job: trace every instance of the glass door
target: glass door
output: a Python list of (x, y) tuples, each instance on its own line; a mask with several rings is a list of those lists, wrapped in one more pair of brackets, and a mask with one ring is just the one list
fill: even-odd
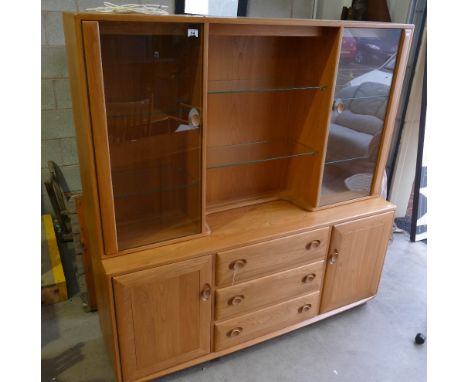
[(323, 206), (370, 195), (374, 172), (378, 157), (392, 83), (402, 31), (396, 29), (345, 28), (342, 39), (339, 66), (334, 94), (334, 100), (331, 118), (321, 192), (320, 205)]
[[(104, 102), (101, 106), (105, 117), (100, 125), (96, 121), (100, 117), (93, 114), (93, 130), (102, 129), (100, 139), (96, 141), (97, 132), (93, 131), (95, 137), (95, 150), (107, 150), (108, 171), (102, 169), (98, 176), (106, 178), (109, 185), (103, 180), (98, 179), (101, 203), (110, 203), (102, 198), (112, 198), (109, 210), (113, 213), (103, 217), (104, 230), (112, 231), (113, 225), (118, 251), (178, 238), (202, 232), (201, 206), (202, 184), (202, 68), (203, 54), (202, 24), (165, 23), (99, 22), (98, 33), (102, 82), (90, 83), (90, 91), (102, 90)], [(106, 246), (106, 252), (111, 252), (112, 244)], [(91, 99), (95, 109), (99, 106)], [(88, 50), (87, 59), (93, 53)], [(89, 74), (91, 64), (87, 62)]]

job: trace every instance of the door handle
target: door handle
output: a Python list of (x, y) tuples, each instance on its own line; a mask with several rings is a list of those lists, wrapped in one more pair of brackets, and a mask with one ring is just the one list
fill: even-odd
[(201, 292), (200, 291), (200, 296), (202, 301), (208, 301), (211, 295), (211, 288), (210, 284), (205, 284)]

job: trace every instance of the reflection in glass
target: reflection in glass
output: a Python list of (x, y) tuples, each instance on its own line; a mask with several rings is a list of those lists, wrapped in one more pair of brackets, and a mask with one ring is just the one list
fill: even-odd
[(101, 48), (113, 193), (118, 246), (122, 250), (163, 241), (201, 232), (201, 72), (201, 25), (185, 24), (100, 22)]
[(340, 59), (328, 140), (321, 195), (320, 205), (326, 205), (369, 195), (374, 170), (380, 146), (383, 127), (401, 33), (401, 30), (386, 29), (346, 28), (343, 35)]

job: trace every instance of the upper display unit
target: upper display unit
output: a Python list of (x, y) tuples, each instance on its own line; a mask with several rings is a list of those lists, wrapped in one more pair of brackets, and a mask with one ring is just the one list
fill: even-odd
[(378, 197), (396, 103), (395, 89), (401, 68), (401, 55), (407, 52), (407, 31), (404, 26), (360, 23), (297, 20), (229, 19), (197, 17), (82, 14), (74, 16), (81, 18), (82, 49), (90, 118), (89, 132), (92, 137), (92, 155), (94, 159), (105, 254), (116, 255), (208, 234), (207, 215), (234, 208), (280, 199), (285, 200), (302, 209), (310, 211), (367, 197)]

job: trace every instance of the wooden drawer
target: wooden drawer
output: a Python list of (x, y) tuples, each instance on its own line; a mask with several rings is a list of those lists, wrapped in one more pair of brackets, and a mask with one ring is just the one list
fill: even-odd
[(320, 261), (315, 263), (302, 266), (286, 271), (236, 285), (216, 290), (216, 300), (215, 307), (217, 320), (222, 319), (247, 312), (252, 310), (270, 305), (300, 295), (320, 290), (322, 283), (322, 278), (325, 265), (325, 261)]
[(216, 284), (219, 286), (226, 286), (283, 270), (302, 264), (325, 259), (328, 244), (329, 232), (329, 226), (321, 229), (273, 240), (266, 242), (244, 247), (218, 253), (216, 257)]
[(290, 300), (261, 310), (224, 321), (215, 323), (215, 352), (261, 336), (311, 318), (317, 315), (320, 302), (320, 293), (319, 291)]

